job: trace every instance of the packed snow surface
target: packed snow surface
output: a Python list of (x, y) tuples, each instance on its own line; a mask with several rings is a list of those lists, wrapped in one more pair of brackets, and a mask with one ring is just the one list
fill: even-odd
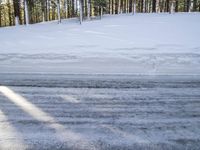
[(0, 74), (0, 82), (5, 86), (0, 86), (0, 149), (6, 150), (9, 149), (48, 149), (91, 150), (114, 150), (118, 149), (129, 150), (139, 150), (143, 149), (150, 150), (170, 150), (174, 149), (179, 150), (185, 150), (189, 149), (198, 150), (200, 146), (200, 80), (198, 76), (126, 76), (119, 75), (115, 76), (111, 75), (47, 75), (26, 75), (6, 74), (6, 76)]
[(51, 73), (82, 74), (129, 74), (162, 75), (185, 74), (189, 75), (200, 74), (200, 13), (179, 13), (177, 14), (148, 14), (105, 16), (102, 20), (90, 21), (86, 21), (80, 26), (77, 19), (65, 20), (61, 25), (56, 22), (44, 23), (34, 25), (3, 28), (0, 29), (0, 73)]

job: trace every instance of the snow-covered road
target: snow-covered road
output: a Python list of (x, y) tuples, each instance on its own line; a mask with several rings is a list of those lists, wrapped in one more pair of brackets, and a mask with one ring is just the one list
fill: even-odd
[(143, 148), (148, 149), (198, 149), (200, 145), (200, 76), (140, 76), (84, 75), (36, 75), (18, 74), (19, 75), (8, 74), (0, 75), (0, 83), (4, 86), (0, 86), (0, 149), (12, 148), (17, 149), (88, 149), (139, 149)]

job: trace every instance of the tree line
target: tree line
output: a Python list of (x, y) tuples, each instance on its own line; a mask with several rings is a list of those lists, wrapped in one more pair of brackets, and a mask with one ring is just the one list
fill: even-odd
[(17, 25), (30, 24), (47, 21), (56, 20), (60, 23), (62, 19), (78, 17), (81, 24), (84, 19), (91, 19), (97, 17), (101, 18), (103, 14), (112, 14), (131, 13), (135, 14), (136, 13), (159, 13), (166, 12), (170, 13), (179, 12), (193, 12), (200, 11), (200, 0), (0, 0), (0, 27)]

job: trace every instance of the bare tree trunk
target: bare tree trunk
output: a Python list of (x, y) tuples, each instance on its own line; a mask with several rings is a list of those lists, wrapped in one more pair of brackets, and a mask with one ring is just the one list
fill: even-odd
[(128, 0), (126, 0), (125, 9), (126, 7), (126, 13), (128, 13)]
[(112, 14), (112, 0), (109, 0), (109, 14)]
[(57, 4), (56, 2), (57, 8), (57, 15), (58, 23), (61, 23), (61, 19), (60, 10), (60, 0), (57, 0)]
[(131, 12), (130, 11), (130, 9), (129, 4), (130, 4), (129, 0), (127, 0), (127, 13)]
[(164, 12), (164, 0), (161, 0), (161, 4), (160, 8), (161, 12)]
[(64, 0), (64, 8), (65, 18), (68, 18), (68, 1), (66, 0)]
[(112, 0), (112, 14), (115, 14), (115, 0)]
[(146, 12), (146, 2), (147, 1), (143, 0), (143, 11), (142, 9), (143, 13)]
[(26, 25), (30, 24), (29, 23), (29, 14), (28, 9), (27, 0), (24, 0), (25, 13), (25, 17)]
[[(13, 18), (12, 11), (11, 4), (10, 0), (8, 0), (8, 6), (9, 20), (9, 25), (12, 26), (13, 24)], [(0, 23), (1, 21), (1, 12), (0, 13)], [(1, 22), (0, 25), (1, 27)], [(0, 10), (1, 11), (1, 7)], [(0, 2), (1, 2), (1, 1), (0, 0)]]
[(132, 0), (132, 11), (134, 15), (136, 12), (136, 0)]
[(121, 9), (121, 0), (118, 0), (118, 15), (120, 13)]
[(90, 0), (87, 0), (87, 19), (90, 20)]
[(156, 12), (159, 13), (160, 13), (160, 4), (159, 6), (160, 0), (156, 0)]
[(147, 12), (150, 13), (150, 2), (151, 1), (147, 0)]
[(100, 19), (102, 19), (103, 13), (103, 8), (104, 7), (100, 6)]
[(171, 14), (174, 13), (174, 3), (176, 3), (172, 0), (170, 3), (170, 9), (169, 13)]
[(80, 11), (79, 14), (80, 12), (79, 16), (80, 14), (80, 24), (82, 24), (83, 18), (83, 11), (82, 4), (82, 0), (79, 0), (79, 5), (80, 9), (79, 7)]
[[(93, 2), (95, 1), (91, 0), (90, 0), (91, 4), (90, 2), (90, 12), (91, 16), (94, 16), (94, 3)], [(109, 8), (109, 10), (110, 10), (110, 9)]]
[(193, 0), (192, 1), (190, 0), (189, 7), (189, 12), (192, 12), (193, 10)]
[(45, 3), (46, 8), (44, 9), (46, 9), (46, 13), (45, 20), (48, 21), (49, 21), (49, 11), (50, 13), (49, 8), (49, 0), (46, 0), (46, 5)]

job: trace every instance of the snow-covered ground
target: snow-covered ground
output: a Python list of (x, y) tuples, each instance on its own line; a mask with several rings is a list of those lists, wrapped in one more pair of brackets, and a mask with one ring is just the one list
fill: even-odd
[(166, 14), (145, 14), (113, 16), (106, 16), (101, 20), (84, 22), (81, 27), (76, 19), (65, 21), (58, 26), (57, 22), (37, 24), (28, 26), (1, 28), (0, 31), (0, 73), (49, 73), (82, 74), (100, 73), (101, 74), (136, 74), (155, 75), (166, 74), (170, 75), (175, 74), (200, 74), (200, 17), (200, 13), (181, 13), (172, 15)]
[(200, 146), (200, 81), (198, 77), (184, 76), (111, 76), (66, 75), (64, 76), (54, 75), (49, 75), (48, 77), (41, 75), (35, 75), (31, 79), (26, 75), (22, 76), (8, 75), (4, 81), (0, 81), (4, 86), (0, 87), (0, 149), (6, 150), (6, 148), (17, 149), (64, 149), (106, 150), (127, 149), (167, 150), (178, 149), (182, 150), (191, 149), (198, 150)]
[(200, 40), (200, 13), (181, 13), (172, 15), (166, 14), (147, 14), (106, 16), (101, 20), (84, 22), (81, 27), (76, 19), (67, 20), (59, 25), (55, 22), (36, 24), (36, 25), (0, 28), (0, 150), (31, 149), (61, 149), (86, 150), (149, 149), (153, 150), (178, 149), (182, 150), (191, 149), (198, 150), (200, 146)]

